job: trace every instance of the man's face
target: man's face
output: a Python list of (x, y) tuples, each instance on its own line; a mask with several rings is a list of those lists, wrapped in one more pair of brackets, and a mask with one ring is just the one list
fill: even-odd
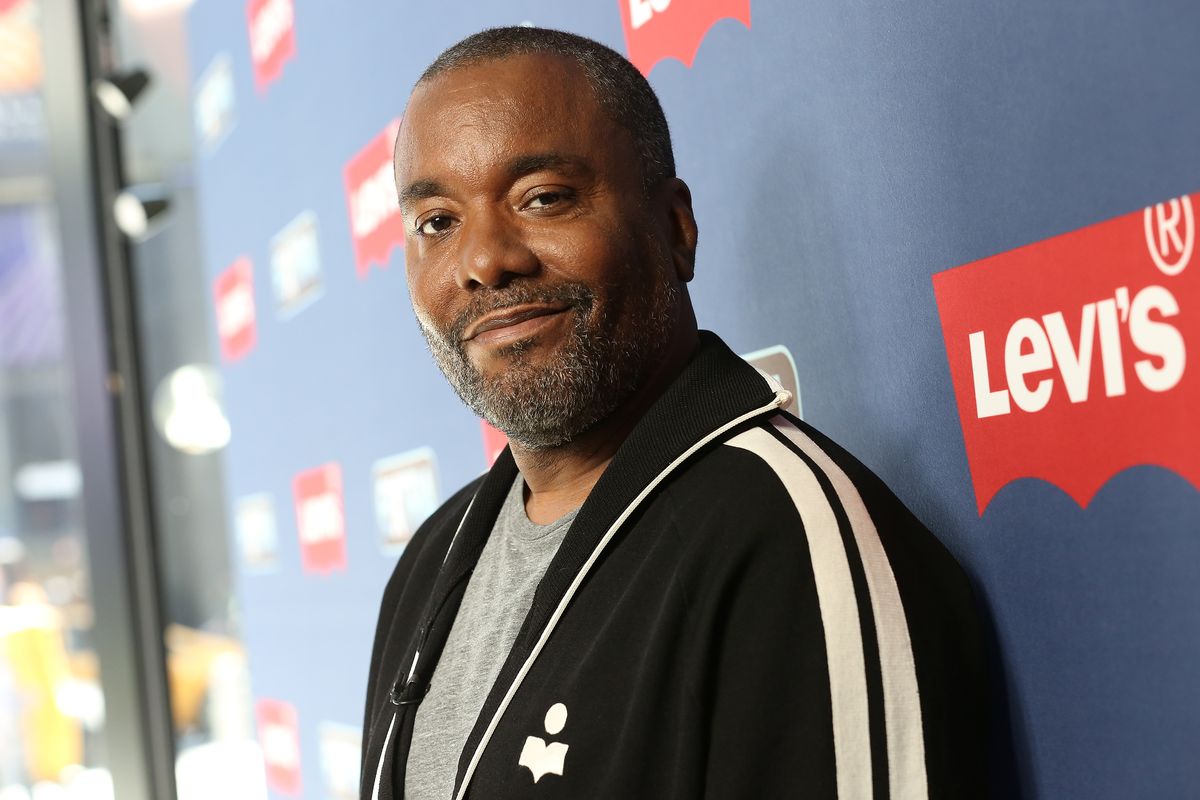
[(406, 228), (407, 278), (417, 318), (439, 366), (468, 406), (529, 450), (562, 445), (608, 415), (639, 388), (655, 368), (680, 317), (680, 277), (671, 256), (670, 224), (643, 192), (641, 167), (631, 137), (605, 114), (576, 64), (551, 55), (515, 56), (452, 70), (420, 84), (411, 98), (397, 142), (396, 176)]

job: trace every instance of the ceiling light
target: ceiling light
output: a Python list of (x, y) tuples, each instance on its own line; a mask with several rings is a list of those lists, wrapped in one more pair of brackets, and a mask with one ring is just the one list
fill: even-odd
[(126, 72), (112, 75), (108, 77), (96, 79), (93, 83), (93, 93), (100, 105), (110, 117), (118, 121), (123, 121), (131, 115), (134, 104), (150, 83), (150, 75), (145, 69), (136, 68)]
[(153, 220), (161, 216), (169, 207), (169, 201), (163, 197), (143, 198), (129, 188), (118, 194), (113, 205), (113, 214), (117, 227), (128, 237), (138, 239), (145, 237)]

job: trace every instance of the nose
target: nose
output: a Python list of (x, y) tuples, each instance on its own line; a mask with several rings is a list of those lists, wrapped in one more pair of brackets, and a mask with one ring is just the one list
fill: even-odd
[(517, 221), (512, 219), (503, 211), (490, 210), (474, 214), (464, 224), (464, 241), (457, 281), (460, 287), (466, 289), (481, 287), (495, 288), (504, 285), (514, 277), (534, 273), (538, 267), (538, 260), (521, 235)]

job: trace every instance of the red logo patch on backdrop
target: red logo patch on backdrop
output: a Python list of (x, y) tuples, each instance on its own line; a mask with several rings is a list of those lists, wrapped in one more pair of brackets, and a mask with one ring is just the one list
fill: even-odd
[(618, 0), (622, 18), (629, 59), (644, 75), (648, 75), (657, 63), (667, 57), (674, 57), (690, 67), (705, 35), (718, 20), (725, 18), (735, 19), (750, 27), (750, 0)]
[(508, 444), (507, 436), (501, 431), (482, 418), (480, 421), (486, 464), (490, 468)]
[(392, 169), (392, 156), (400, 121), (396, 118), (351, 159), (344, 169), (344, 178), (358, 277), (364, 278), (372, 261), (384, 266), (393, 247), (403, 247), (405, 231), (397, 199)]
[(979, 514), (1002, 487), (1019, 478), (1036, 477), (1057, 485), (1083, 507), (1109, 478), (1129, 466), (1156, 465), (1175, 471), (1200, 489), (1200, 370), (1189, 362), (1200, 346), (1200, 266), (1194, 265), (1198, 195), (1183, 197), (934, 275), (933, 281)]
[(214, 284), (214, 295), (218, 336), (222, 355), (228, 361), (234, 361), (246, 355), (256, 345), (256, 316), (253, 287), (252, 265), (248, 257), (241, 257), (216, 277)]
[(294, 706), (282, 701), (270, 699), (259, 699), (255, 705), (259, 742), (262, 752), (268, 786), (274, 791), (288, 796), (301, 797), (302, 791), (298, 716)]
[(284, 63), (295, 55), (294, 0), (249, 0), (246, 9), (250, 46), (256, 86), (259, 91), (265, 91), (269, 84), (280, 76)]
[(293, 480), (293, 490), (303, 570), (310, 573), (325, 573), (346, 568), (344, 503), (342, 474), (339, 463), (332, 462), (298, 473)]

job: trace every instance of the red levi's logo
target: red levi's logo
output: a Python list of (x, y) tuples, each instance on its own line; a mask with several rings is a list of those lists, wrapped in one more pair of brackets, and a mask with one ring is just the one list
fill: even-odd
[(296, 707), (283, 701), (263, 698), (256, 701), (255, 708), (259, 742), (268, 786), (274, 791), (290, 797), (300, 797), (302, 793), (302, 781), (298, 718)]
[(401, 120), (395, 119), (348, 162), (344, 170), (344, 177), (357, 273), (360, 278), (365, 277), (372, 261), (384, 267), (392, 247), (403, 247), (405, 231), (396, 195), (392, 167), (392, 153)]
[(1200, 489), (1200, 372), (1187, 359), (1200, 345), (1200, 267), (1193, 264), (1196, 240), (1195, 211), (1200, 195), (1196, 193), (932, 276), (979, 514), (1003, 486), (1022, 477), (1036, 477), (1056, 484), (1083, 507), (1114, 474), (1134, 465), (1156, 465), (1173, 470)]
[(346, 568), (346, 537), (342, 474), (339, 464), (332, 462), (298, 473), (293, 480), (293, 490), (303, 571), (310, 573), (325, 573)]
[(716, 22), (723, 18), (733, 18), (750, 27), (750, 0), (618, 0), (622, 18), (629, 59), (644, 75), (648, 75), (657, 63), (667, 57), (674, 57), (690, 67), (704, 37)]
[(256, 345), (256, 321), (251, 262), (247, 257), (241, 257), (216, 277), (214, 284), (214, 295), (218, 336), (222, 355), (228, 361), (238, 360), (246, 355)]
[(284, 63), (295, 55), (294, 5), (292, 0), (249, 0), (246, 11), (256, 87), (260, 92), (281, 75)]

